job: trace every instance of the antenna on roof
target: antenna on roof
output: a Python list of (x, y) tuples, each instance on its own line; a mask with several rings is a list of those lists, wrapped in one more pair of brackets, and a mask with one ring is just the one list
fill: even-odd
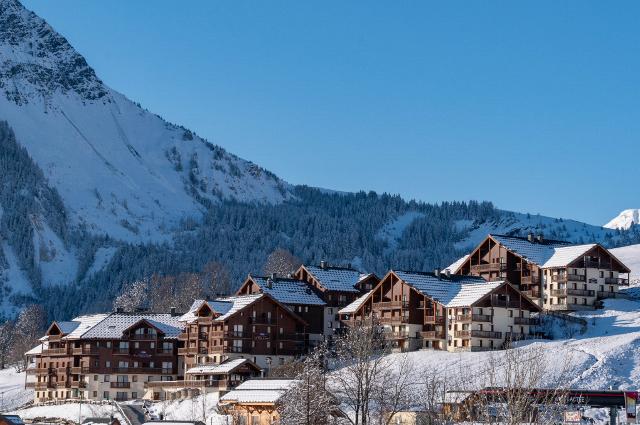
[(440, 268), (435, 268), (434, 272), (435, 278), (436, 276), (439, 280), (440, 278)]
[(320, 263), (320, 268), (325, 269), (327, 266), (327, 264), (325, 260), (321, 260)]

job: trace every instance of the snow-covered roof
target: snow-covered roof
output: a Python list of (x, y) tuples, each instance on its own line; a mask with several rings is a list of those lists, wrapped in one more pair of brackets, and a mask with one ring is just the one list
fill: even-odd
[(469, 254), (467, 254), (457, 260), (444, 269), (445, 270), (449, 270), (450, 272), (455, 274), (463, 264), (469, 257)]
[(553, 254), (545, 263), (540, 266), (543, 268), (558, 268), (565, 267), (577, 259), (596, 246), (596, 244), (587, 244), (583, 245), (574, 245), (554, 248)]
[(492, 234), (491, 237), (506, 248), (522, 257), (526, 257), (527, 261), (534, 263), (540, 266), (546, 263), (554, 254), (556, 248), (571, 246), (572, 244), (568, 242), (551, 240), (533, 241), (529, 241), (527, 238)]
[(276, 403), (281, 396), (296, 382), (295, 380), (279, 379), (260, 379), (256, 380), (249, 380), (244, 382), (234, 389), (220, 398), (220, 402), (255, 403)]
[(252, 276), (253, 281), (261, 288), (264, 293), (267, 293), (282, 304), (311, 305), (323, 306), (327, 304), (318, 296), (307, 282), (299, 280), (275, 277), (275, 279), (264, 277), (256, 277)]
[(481, 277), (472, 276), (452, 275), (448, 277), (443, 276), (439, 277), (432, 273), (422, 272), (393, 271), (399, 278), (419, 291), (447, 307), (465, 307), (470, 306), (495, 289), (502, 285), (504, 281), (487, 282)]
[(25, 353), (26, 356), (41, 354), (46, 345), (47, 346), (48, 346), (48, 342), (41, 342), (43, 343), (37, 345)]
[(145, 313), (112, 313), (82, 335), (83, 338), (95, 338), (99, 339), (106, 338), (110, 339), (120, 338), (124, 331), (141, 321), (145, 321), (163, 333), (165, 338), (176, 338), (181, 332), (181, 325), (178, 317), (171, 314)]
[(56, 324), (64, 336), (65, 335), (69, 334), (72, 332), (79, 326), (80, 326), (80, 322), (76, 321), (55, 321)]
[(224, 314), (215, 319), (217, 321), (223, 321), (245, 307), (251, 304), (264, 296), (264, 294), (253, 294), (249, 295), (244, 295), (221, 298), (215, 301), (223, 301), (228, 303), (232, 303), (231, 308)]
[(360, 292), (355, 286), (363, 277), (363, 274), (356, 270), (349, 268), (325, 266), (326, 267), (312, 266), (304, 266), (320, 283), (324, 287), (329, 290), (347, 292)]
[(210, 375), (227, 374), (246, 363), (251, 363), (248, 359), (239, 358), (226, 361), (223, 363), (216, 365), (202, 365), (193, 367), (187, 370), (186, 374), (197, 374)]
[(200, 308), (205, 303), (215, 312), (222, 315), (229, 312), (233, 306), (233, 302), (217, 300), (210, 301), (206, 301), (201, 299), (202, 300), (195, 300), (190, 307), (188, 312), (182, 315), (179, 319), (180, 322), (190, 322), (196, 319), (197, 317), (196, 313)]
[(340, 310), (339, 310), (338, 314), (354, 314), (360, 307), (369, 296), (373, 290), (372, 290), (359, 297), (351, 303), (346, 306)]

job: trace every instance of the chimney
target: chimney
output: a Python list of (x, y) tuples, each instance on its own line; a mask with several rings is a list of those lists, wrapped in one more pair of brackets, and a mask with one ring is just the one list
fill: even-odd
[(449, 278), (450, 278), (451, 274), (451, 273), (450, 269), (446, 268), (444, 272), (446, 277)]
[(272, 280), (276, 280), (277, 278), (277, 274), (278, 273), (275, 272), (271, 273), (270, 277)]
[(537, 241), (541, 243), (543, 242), (543, 235), (541, 232), (537, 237)]
[(327, 265), (325, 260), (321, 260), (320, 264), (320, 268), (325, 269)]
[(273, 285), (273, 281), (272, 278), (268, 278), (266, 282), (266, 285), (268, 289), (272, 289)]
[(171, 307), (170, 310), (171, 316), (173, 317), (177, 316), (176, 307)]
[(123, 313), (124, 311), (122, 307), (117, 307), (116, 309), (116, 313)]
[(529, 232), (531, 233), (528, 233), (527, 238), (529, 242), (534, 242), (534, 237), (533, 233)]
[(436, 268), (434, 271), (434, 275), (439, 279), (440, 279), (440, 268)]

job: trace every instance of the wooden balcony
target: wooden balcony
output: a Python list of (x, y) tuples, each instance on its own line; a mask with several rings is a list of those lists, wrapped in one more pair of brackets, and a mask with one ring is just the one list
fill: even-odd
[(494, 339), (498, 339), (502, 338), (502, 332), (489, 331), (481, 330), (471, 330), (471, 337), (483, 338)]
[(227, 338), (245, 339), (252, 338), (252, 333), (248, 331), (229, 331), (224, 333), (224, 336)]
[(136, 333), (129, 335), (129, 339), (132, 340), (155, 341), (159, 338), (157, 334), (134, 334)]
[(458, 338), (462, 338), (466, 339), (470, 338), (471, 334), (471, 331), (469, 330), (459, 330), (454, 332), (454, 337)]
[(440, 331), (422, 331), (421, 333), (420, 331), (420, 335), (423, 339), (430, 340), (436, 340), (445, 339), (445, 333)]
[(386, 339), (395, 340), (405, 339), (409, 338), (409, 333), (405, 331), (400, 331), (402, 332), (385, 332), (384, 335)]
[(409, 302), (407, 301), (389, 301), (387, 302), (382, 302), (376, 303), (375, 302), (374, 307), (380, 309), (393, 309), (408, 308), (409, 306)]
[(425, 316), (424, 319), (424, 323), (427, 324), (433, 324), (444, 325), (446, 321), (446, 317), (444, 316)]
[(274, 325), (275, 324), (275, 320), (271, 318), (267, 317), (249, 317), (249, 323), (254, 324), (270, 325)]
[(85, 374), (89, 373), (90, 370), (89, 367), (72, 367), (71, 370), (71, 374), (77, 375), (81, 374)]
[(521, 291), (522, 294), (525, 295), (530, 298), (540, 298), (541, 296), (540, 289), (536, 287), (535, 288), (524, 290)]
[(88, 387), (87, 386), (87, 384), (85, 381), (81, 380), (77, 380), (75, 381), (71, 381), (71, 388), (79, 389)]
[(554, 304), (544, 307), (548, 310), (553, 311), (587, 311), (592, 310), (595, 308), (593, 305), (573, 304)]
[(540, 282), (540, 276), (534, 276), (531, 275), (527, 276), (522, 276), (520, 280), (520, 283), (524, 285), (528, 285), (539, 284)]
[(464, 315), (458, 315), (454, 316), (454, 320), (457, 322), (471, 322), (472, 320), (472, 315), (470, 314), (466, 314)]
[(75, 355), (97, 355), (99, 350), (95, 347), (74, 347), (72, 350), (72, 354)]
[(507, 270), (507, 263), (489, 263), (487, 264), (471, 265), (471, 272), (474, 273), (498, 272)]
[(68, 355), (69, 353), (69, 349), (67, 348), (50, 348), (42, 350), (42, 354), (44, 356), (55, 356)]
[(409, 317), (407, 316), (396, 316), (392, 317), (379, 317), (377, 320), (381, 323), (397, 324), (404, 323), (408, 323), (409, 321)]

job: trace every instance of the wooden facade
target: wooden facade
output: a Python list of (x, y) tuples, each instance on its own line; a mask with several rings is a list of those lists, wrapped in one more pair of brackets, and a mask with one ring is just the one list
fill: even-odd
[[(177, 353), (178, 348), (175, 336), (168, 336), (150, 321), (142, 319), (124, 331), (119, 338), (69, 338), (62, 326), (55, 322), (48, 328), (41, 353), (34, 356), (34, 367), (28, 369), (26, 373), (35, 375), (35, 401), (44, 401), (60, 399), (79, 399), (102, 400), (106, 399), (125, 400), (143, 398), (145, 382), (160, 380), (176, 380), (180, 374)], [(104, 320), (118, 320), (117, 316), (125, 313), (115, 313)]]
[[(453, 272), (463, 275), (481, 276), (488, 281), (499, 280), (507, 280), (523, 293), (533, 299), (544, 309), (568, 311), (592, 309), (598, 307), (600, 299), (616, 297), (620, 286), (629, 285), (629, 269), (606, 249), (598, 244), (582, 245), (573, 245), (567, 242), (546, 240), (539, 236), (524, 238), (497, 236), (490, 235), (473, 250), (465, 261)], [(548, 248), (549, 253), (563, 251), (574, 258), (558, 263), (550, 260), (552, 256), (539, 255), (544, 261), (534, 258), (530, 258), (500, 241), (505, 239), (514, 241), (532, 250)]]
[(184, 331), (180, 334), (179, 339), (184, 345), (179, 351), (179, 355), (183, 357), (185, 371), (197, 365), (210, 364), (218, 364), (228, 359), (239, 358), (246, 358), (265, 369), (282, 364), (306, 353), (308, 342), (307, 323), (289, 309), (266, 294), (230, 297), (232, 303), (241, 302), (244, 297), (252, 299), (230, 315), (217, 311), (206, 301), (196, 310), (194, 320), (185, 323)]
[[(494, 349), (503, 348), (510, 340), (524, 338), (529, 334), (530, 312), (539, 311), (539, 307), (510, 284), (504, 282), (491, 286), (491, 291), (466, 305), (457, 305), (453, 307), (440, 301), (425, 289), (418, 289), (391, 270), (354, 310), (341, 309), (341, 319), (347, 327), (356, 326), (369, 318), (384, 328), (386, 338), (394, 348), (405, 351), (426, 348), (452, 351)], [(455, 285), (456, 276), (451, 282), (448, 277), (442, 277), (442, 283)], [(436, 275), (425, 273), (415, 273), (419, 275)]]

